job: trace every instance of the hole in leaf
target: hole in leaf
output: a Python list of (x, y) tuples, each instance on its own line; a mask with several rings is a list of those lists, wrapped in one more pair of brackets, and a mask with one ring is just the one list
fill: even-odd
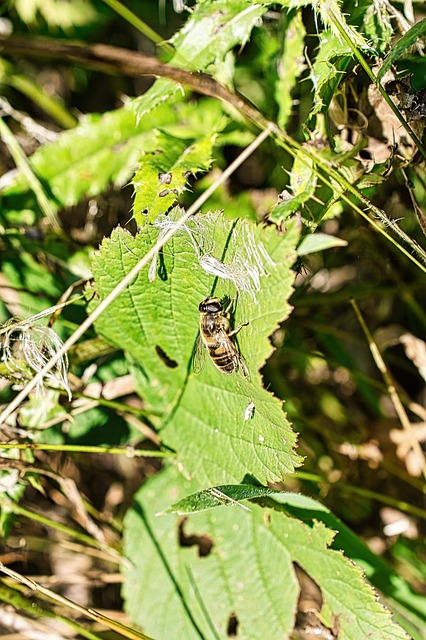
[(187, 518), (184, 518), (179, 524), (179, 543), (181, 547), (198, 546), (198, 553), (199, 557), (205, 557), (209, 555), (214, 545), (209, 535), (203, 534), (199, 535), (197, 534), (193, 534), (187, 535), (184, 530), (184, 528)]
[(238, 632), (238, 629), (239, 621), (236, 614), (233, 612), (229, 615), (227, 629), (227, 633), (228, 637), (236, 637)]
[(172, 173), (168, 172), (169, 173), (160, 173), (159, 172), (158, 177), (160, 184), (170, 184), (172, 180)]
[(178, 367), (178, 363), (174, 360), (169, 357), (166, 353), (160, 346), (156, 345), (155, 348), (157, 354), (164, 363), (168, 368), (174, 369)]
[(323, 598), (321, 590), (317, 583), (297, 564), (293, 563), (294, 569), (299, 583), (300, 589), (295, 625), (296, 637), (300, 640), (311, 640), (313, 636), (319, 640), (333, 640), (338, 637), (338, 624), (331, 629), (323, 625), (319, 617), (323, 604)]
[(320, 587), (318, 585), (297, 563), (293, 563), (295, 572), (300, 588), (300, 592), (298, 604), (298, 609), (301, 611), (315, 611), (320, 612), (323, 605), (323, 599)]

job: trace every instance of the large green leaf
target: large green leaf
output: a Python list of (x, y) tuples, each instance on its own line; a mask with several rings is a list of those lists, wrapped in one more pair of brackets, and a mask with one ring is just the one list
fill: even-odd
[[(109, 308), (98, 320), (97, 329), (106, 339), (125, 351), (133, 363), (137, 387), (165, 445), (176, 451), (179, 463), (202, 484), (242, 481), (246, 473), (254, 475), (263, 483), (280, 480), (286, 472), (291, 472), (300, 459), (294, 452), (295, 436), (282, 411), (281, 403), (263, 388), (259, 369), (273, 351), (268, 337), (289, 314), (288, 298), (292, 290), (294, 275), (290, 268), (294, 261), (299, 229), (296, 222), (289, 223), (285, 235), (279, 235), (274, 227), (263, 229), (252, 223), (241, 221), (230, 223), (220, 213), (196, 217), (166, 247), (158, 259), (156, 280), (149, 282), (147, 266), (137, 279)], [(228, 279), (220, 279), (214, 290), (215, 278), (200, 267), (199, 259), (221, 259), (225, 268), (237, 273), (242, 290), (235, 303), (235, 326), (247, 322), (238, 335), (238, 342), (250, 374), (248, 379), (235, 373), (230, 376), (220, 373), (208, 359), (203, 372), (197, 377), (192, 370), (192, 358), (198, 333), (199, 303), (210, 294), (234, 296), (235, 287)], [(100, 253), (93, 261), (93, 271), (98, 294), (103, 299), (155, 242), (160, 231), (153, 226), (144, 226), (135, 239), (119, 228), (102, 244)], [(159, 220), (165, 226), (172, 224), (170, 215)]]
[(250, 502), (248, 511), (236, 506), (228, 508), (222, 507), (196, 514), (183, 521), (176, 516), (156, 517), (152, 515), (193, 490), (195, 485), (183, 479), (173, 468), (168, 468), (141, 488), (136, 495), (134, 507), (128, 512), (125, 521), (125, 553), (131, 564), (124, 567), (126, 578), (123, 592), (128, 613), (145, 631), (159, 639), (175, 638), (215, 640), (228, 637), (227, 632), (231, 621), (237, 626), (237, 638), (280, 640), (289, 637), (294, 628), (300, 590), (294, 562), (304, 571), (320, 592), (317, 602), (316, 623), (309, 631), (314, 635), (333, 631), (340, 640), (393, 640), (407, 638), (405, 632), (393, 622), (389, 613), (377, 600), (372, 589), (364, 580), (361, 569), (346, 559), (341, 552), (330, 549), (335, 533), (314, 519), (316, 504), (311, 505), (311, 521), (307, 523), (287, 515), (271, 495), (267, 500), (267, 509)]
[[(285, 509), (285, 513), (312, 525), (319, 521), (336, 533), (332, 547), (337, 550), (341, 550), (350, 558), (363, 568), (367, 577), (372, 583), (391, 603), (394, 610), (400, 612), (405, 625), (409, 624), (415, 637), (419, 636), (418, 631), (423, 628), (426, 618), (426, 598), (413, 592), (403, 578), (391, 568), (382, 557), (377, 555), (325, 506), (312, 498), (299, 494), (272, 490), (266, 487), (243, 484), (208, 488), (186, 496), (167, 508), (162, 514), (175, 514), (179, 515), (190, 514), (222, 506), (234, 507), (242, 501), (260, 498), (271, 498)], [(244, 504), (242, 508), (249, 509)]]

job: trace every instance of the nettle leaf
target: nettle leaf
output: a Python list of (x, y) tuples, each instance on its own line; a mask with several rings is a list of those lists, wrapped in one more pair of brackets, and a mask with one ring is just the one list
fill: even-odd
[(135, 189), (134, 214), (136, 222), (140, 225), (148, 221), (153, 222), (159, 214), (167, 212), (175, 202), (184, 189), (190, 176), (202, 171), (208, 170), (211, 164), (213, 147), (216, 136), (215, 132), (191, 142), (176, 137), (166, 133), (157, 131), (154, 137), (154, 149), (146, 154), (142, 159), (140, 167), (136, 173), (133, 182)]
[(315, 506), (311, 511), (309, 524), (286, 514), (282, 506), (270, 496), (263, 507), (250, 502), (248, 511), (240, 508), (218, 508), (193, 515), (183, 520), (176, 516), (156, 517), (152, 515), (194, 490), (194, 485), (182, 478), (175, 469), (169, 467), (145, 484), (135, 496), (135, 504), (125, 518), (124, 549), (130, 563), (124, 565), (125, 582), (123, 592), (127, 611), (134, 622), (142, 626), (145, 632), (155, 637), (216, 640), (227, 636), (230, 625), (237, 629), (239, 638), (262, 639), (280, 639), (290, 637), (294, 629), (300, 589), (298, 578), (301, 569), (319, 592), (316, 607), (312, 607), (316, 623), (312, 631), (338, 635), (340, 640), (393, 640), (407, 638), (405, 632), (393, 622), (389, 613), (377, 600), (372, 588), (365, 582), (361, 569), (345, 558), (341, 552), (330, 549), (335, 533), (315, 518)]
[(301, 212), (305, 203), (314, 195), (317, 184), (317, 173), (314, 167), (314, 162), (306, 153), (303, 147), (297, 152), (290, 174), (290, 179), (289, 190), (285, 190), (280, 194), (279, 201), (274, 207), (271, 213), (270, 219), (275, 223), (280, 224), (286, 220), (292, 215), (297, 212)]
[(329, 105), (345, 70), (349, 64), (352, 58), (352, 53), (347, 45), (331, 32), (326, 30), (320, 33), (319, 39), (320, 41), (319, 49), (312, 67), (311, 75), (314, 91), (314, 106), (310, 113), (310, 117), (321, 111), (324, 107)]
[(314, 162), (306, 153), (303, 147), (297, 152), (290, 174), (290, 185), (293, 196), (302, 199), (302, 202), (305, 202), (313, 196), (317, 183), (317, 173), (314, 169)]
[(384, 4), (378, 5), (368, 2), (363, 7), (359, 7), (359, 10), (364, 10), (363, 26), (366, 37), (372, 42), (374, 42), (375, 49), (380, 53), (383, 53), (388, 47), (391, 42), (394, 32), (392, 25), (391, 16), (386, 5)]
[(370, 53), (376, 53), (364, 37), (358, 30), (357, 27), (351, 25), (347, 22), (346, 18), (341, 9), (341, 4), (340, 0), (328, 0), (315, 3), (317, 12), (321, 17), (322, 21), (327, 28), (335, 35), (337, 39), (343, 43), (345, 39), (341, 32), (344, 32), (348, 40), (357, 48), (366, 50)]
[[(167, 103), (159, 106), (144, 117), (138, 120), (131, 104), (101, 116), (95, 115), (84, 117), (78, 126), (71, 130), (61, 133), (57, 140), (38, 149), (29, 160), (31, 168), (42, 183), (48, 185), (48, 193), (52, 206), (57, 210), (62, 207), (75, 205), (84, 196), (93, 196), (102, 192), (110, 182), (120, 187), (129, 180), (143, 150), (155, 149), (153, 128), (175, 122), (177, 117), (171, 104)], [(23, 176), (19, 174), (13, 184), (3, 191), (3, 195), (10, 198), (27, 196), (28, 186)]]
[(131, 104), (138, 121), (160, 105), (166, 102), (173, 102), (179, 95), (183, 97), (183, 90), (180, 84), (166, 78), (159, 78), (154, 83), (143, 95), (131, 102)]
[(267, 7), (244, 0), (207, 0), (198, 4), (185, 24), (180, 31), (172, 40), (176, 53), (172, 60), (172, 64), (188, 67), (194, 70), (206, 70), (209, 65), (223, 61), (227, 52), (237, 45), (244, 45), (249, 39), (251, 32), (267, 9)]
[[(226, 0), (207, 0), (194, 8), (184, 26), (171, 40), (176, 51), (169, 63), (173, 66), (200, 71), (205, 71), (209, 65), (218, 63), (223, 61), (228, 51), (238, 44), (244, 45), (248, 40), (253, 29), (267, 8), (259, 4), (254, 4), (245, 0), (236, 0), (230, 3)], [(141, 118), (149, 109), (151, 104), (157, 105), (160, 101), (167, 100), (179, 91), (183, 93), (181, 85), (169, 80), (159, 78), (145, 94), (135, 101), (136, 114)]]
[[(218, 484), (241, 481), (248, 472), (264, 483), (279, 480), (301, 462), (294, 450), (295, 436), (282, 411), (281, 403), (263, 388), (259, 370), (273, 350), (268, 337), (290, 313), (289, 298), (294, 277), (291, 267), (295, 259), (299, 230), (297, 221), (289, 222), (285, 235), (279, 235), (274, 227), (262, 228), (246, 221), (228, 222), (221, 213), (196, 216), (166, 247), (149, 271), (151, 279), (157, 273), (156, 280), (149, 282), (147, 267), (130, 287), (118, 298), (98, 320), (96, 329), (107, 340), (126, 352), (133, 365), (137, 388), (165, 446), (176, 451), (178, 463), (202, 484)], [(199, 328), (198, 304), (214, 291), (215, 297), (234, 296), (235, 288), (228, 279), (220, 279), (214, 289), (215, 277), (200, 267), (199, 260), (205, 260), (210, 273), (212, 261), (221, 260), (225, 268), (239, 279), (241, 291), (234, 305), (234, 327), (249, 322), (238, 334), (238, 343), (250, 375), (246, 378), (236, 373), (229, 376), (217, 370), (209, 358), (202, 373), (196, 377), (192, 370), (192, 361)], [(104, 240), (100, 252), (92, 262), (96, 288), (102, 300), (155, 242), (160, 230), (146, 224), (135, 238), (120, 229), (115, 230), (110, 239)], [(173, 223), (173, 215), (161, 218), (158, 224), (164, 228)]]
[(295, 86), (297, 78), (300, 76), (306, 67), (304, 56), (304, 43), (306, 32), (302, 19), (302, 14), (299, 12), (294, 15), (287, 27), (285, 35), (283, 52), (280, 60), (278, 64), (278, 80), (275, 87), (275, 99), (278, 105), (278, 110), (277, 123), (281, 129), (284, 129), (289, 118), (291, 117), (293, 108), (293, 101), (291, 93)]

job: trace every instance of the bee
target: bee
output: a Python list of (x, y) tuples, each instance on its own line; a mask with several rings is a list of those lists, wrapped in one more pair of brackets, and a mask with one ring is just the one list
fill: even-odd
[(208, 297), (199, 304), (200, 320), (200, 332), (195, 351), (193, 365), (195, 373), (200, 373), (204, 366), (207, 351), (216, 368), (222, 373), (229, 375), (237, 371), (243, 375), (248, 377), (248, 370), (244, 362), (238, 352), (231, 338), (240, 330), (243, 325), (239, 326), (233, 330), (230, 330), (229, 307), (224, 310), (222, 302), (219, 298), (212, 297)]

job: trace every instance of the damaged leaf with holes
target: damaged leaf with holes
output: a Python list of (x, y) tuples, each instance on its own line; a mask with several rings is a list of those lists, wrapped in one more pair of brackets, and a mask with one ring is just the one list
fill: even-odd
[(132, 182), (135, 189), (134, 216), (138, 225), (154, 221), (157, 216), (168, 211), (175, 203), (179, 196), (188, 185), (189, 178), (199, 172), (208, 170), (212, 160), (212, 152), (216, 134), (212, 133), (195, 141), (190, 141), (176, 137), (168, 133), (157, 131), (150, 151), (143, 156), (138, 170)]
[[(104, 338), (124, 351), (134, 373), (136, 386), (152, 424), (159, 432), (163, 444), (175, 452), (182, 469), (203, 484), (223, 484), (229, 482), (241, 482), (246, 474), (255, 475), (262, 483), (279, 481), (301, 463), (295, 449), (296, 437), (282, 409), (282, 403), (264, 389), (259, 371), (273, 350), (268, 337), (291, 312), (288, 302), (294, 278), (291, 267), (295, 260), (300, 227), (295, 220), (288, 223), (286, 233), (279, 234), (275, 227), (262, 228), (246, 221), (229, 221), (220, 213), (211, 212), (192, 219), (141, 272), (137, 278), (97, 321), (97, 330)], [(250, 374), (246, 378), (235, 373), (229, 376), (218, 371), (208, 357), (203, 371), (198, 376), (193, 373), (193, 355), (199, 332), (199, 303), (210, 295), (234, 298), (232, 326), (244, 325), (237, 335), (238, 347)], [(146, 224), (135, 238), (118, 228), (104, 243), (93, 263), (96, 292), (102, 300), (155, 243), (162, 230)], [(159, 224), (174, 224), (172, 215), (160, 219)], [(231, 276), (237, 280), (241, 293), (235, 298), (236, 288)], [(219, 264), (223, 276), (216, 281), (215, 272)]]
[(125, 518), (125, 555), (131, 562), (124, 566), (125, 580), (123, 591), (127, 611), (133, 621), (154, 637), (216, 640), (234, 635), (238, 638), (281, 640), (305, 630), (313, 637), (347, 640), (395, 640), (407, 638), (405, 632), (393, 622), (389, 611), (378, 602), (372, 588), (366, 583), (361, 570), (336, 550), (330, 549), (335, 534), (322, 523), (316, 521), (314, 509), (305, 522), (287, 514), (271, 493), (262, 507), (250, 501), (248, 511), (237, 505), (216, 508), (188, 517), (152, 515), (194, 491), (196, 484), (182, 478), (174, 468), (168, 467), (142, 487), (136, 495), (134, 505)]

